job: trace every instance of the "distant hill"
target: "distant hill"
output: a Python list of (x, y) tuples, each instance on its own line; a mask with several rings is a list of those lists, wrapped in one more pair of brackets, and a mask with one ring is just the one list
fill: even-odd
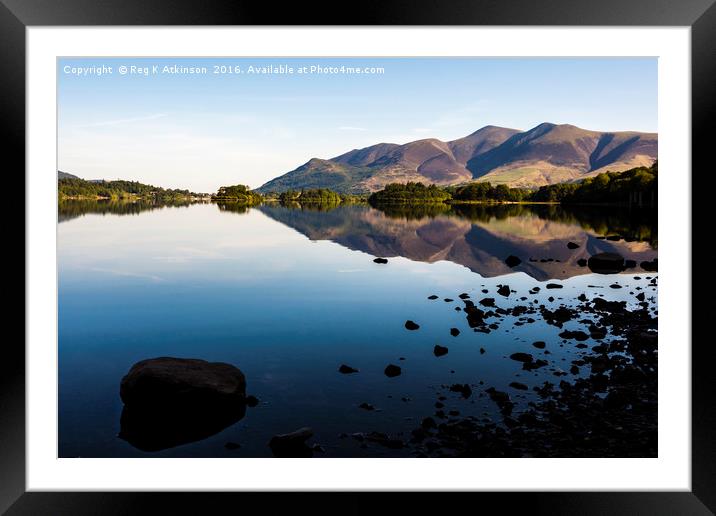
[(281, 192), (292, 189), (311, 188), (329, 188), (342, 193), (365, 193), (379, 190), (389, 183), (416, 181), (428, 184), (453, 185), (479, 180), (516, 187), (533, 187), (581, 179), (609, 170), (620, 171), (639, 166), (649, 166), (657, 159), (658, 139), (656, 133), (622, 132), (601, 132), (585, 130), (572, 125), (543, 123), (527, 131), (491, 126), (486, 126), (463, 138), (446, 142), (432, 138), (402, 144), (382, 143), (361, 149), (356, 149), (327, 160), (314, 158), (298, 168), (268, 182), (259, 188), (260, 192)]
[(60, 171), (57, 171), (57, 178), (58, 180), (63, 179), (80, 179), (78, 176), (68, 173)]

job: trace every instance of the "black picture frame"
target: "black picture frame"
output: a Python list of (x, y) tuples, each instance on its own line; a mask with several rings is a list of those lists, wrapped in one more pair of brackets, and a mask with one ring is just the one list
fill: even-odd
[[(457, 0), (438, 2), (427, 0), (364, 0), (349, 11), (349, 3), (295, 3), (283, 5), (237, 0), (0, 0), (0, 54), (1, 70), (0, 123), (6, 158), (12, 157), (18, 171), (25, 166), (25, 29), (32, 26), (187, 25), (430, 25), (691, 26), (692, 76), (692, 170), (710, 168), (709, 136), (714, 114), (716, 65), (716, 0), (545, 0), (538, 2), (523, 0)], [(218, 512), (226, 504), (238, 511), (256, 506), (269, 513), (278, 513), (279, 503), (293, 511), (306, 504), (313, 512), (367, 512), (397, 504), (401, 511), (445, 509), (445, 502), (420, 492), (387, 499), (372, 493), (334, 493), (315, 500), (316, 494), (288, 493), (278, 502), (275, 496), (255, 493), (55, 493), (25, 492), (25, 351), (19, 340), (6, 339), (0, 377), (0, 511), (11, 515), (32, 514), (132, 514), (150, 512), (161, 506), (161, 514)], [(508, 513), (519, 510), (539, 514), (713, 514), (716, 510), (716, 417), (711, 394), (715, 392), (710, 338), (700, 342), (693, 336), (692, 355), (692, 490), (688, 492), (592, 492), (470, 493), (449, 495), (477, 511), (493, 505)], [(692, 235), (702, 233), (695, 219)], [(695, 189), (692, 206), (697, 204), (698, 194)], [(697, 307), (695, 300), (683, 300)]]

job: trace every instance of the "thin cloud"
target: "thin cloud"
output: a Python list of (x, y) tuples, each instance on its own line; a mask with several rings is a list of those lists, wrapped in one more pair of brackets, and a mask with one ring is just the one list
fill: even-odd
[(113, 126), (137, 122), (159, 119), (168, 116), (167, 114), (155, 114), (146, 116), (131, 118), (110, 120), (74, 126), (78, 128), (94, 127), (109, 126)]

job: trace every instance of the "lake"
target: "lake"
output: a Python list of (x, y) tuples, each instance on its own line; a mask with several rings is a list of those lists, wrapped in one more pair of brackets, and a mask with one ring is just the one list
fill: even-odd
[[(270, 437), (310, 426), (316, 457), (403, 457), (452, 454), (443, 437), (434, 437), (435, 445), (408, 444), (428, 416), (440, 422), (485, 424), (500, 434), (543, 397), (537, 389), (547, 381), (559, 386), (618, 376), (604, 374), (591, 355), (607, 358), (622, 374), (636, 363), (634, 348), (615, 346), (627, 326), (625, 315), (639, 310), (641, 321), (655, 328), (657, 309), (657, 236), (656, 211), (606, 207), (569, 208), (549, 205), (479, 205), (372, 208), (366, 205), (286, 207), (270, 203), (255, 207), (203, 203), (173, 206), (133, 203), (67, 201), (60, 204), (58, 232), (59, 402), (59, 456), (64, 457), (271, 457)], [(258, 397), (258, 406), (247, 408), (242, 418), (206, 438), (147, 452), (120, 437), (123, 405), (118, 393), (121, 380), (135, 362), (164, 355), (231, 363), (246, 375), (247, 393)], [(596, 274), (580, 261), (602, 252), (617, 253), (635, 264), (619, 274)], [(655, 363), (639, 364), (646, 392), (638, 402), (656, 403)], [(618, 313), (586, 311), (583, 301), (597, 298), (624, 303)], [(654, 430), (655, 414), (629, 400), (622, 406), (644, 416), (632, 424)], [(609, 331), (606, 337), (592, 327), (586, 340), (559, 336), (562, 332), (584, 330), (597, 316)], [(593, 395), (609, 412), (619, 401), (610, 387)], [(510, 356), (525, 352), (546, 363), (531, 369)], [(483, 324), (467, 317), (470, 303), (488, 313)], [(561, 305), (574, 312), (563, 324), (550, 319)], [(620, 422), (607, 437), (605, 456), (625, 426)], [(391, 378), (383, 373), (388, 364), (400, 365), (403, 373)], [(638, 452), (650, 457), (651, 432)], [(352, 375), (337, 372), (341, 363), (360, 370)], [(447, 355), (435, 356), (435, 345), (448, 347)], [(504, 261), (510, 255), (522, 261), (511, 268)], [(405, 321), (414, 320), (421, 328), (408, 332)], [(509, 393), (510, 411), (497, 393)], [(373, 263), (375, 256), (389, 259), (387, 264)], [(611, 342), (608, 352), (598, 347)]]

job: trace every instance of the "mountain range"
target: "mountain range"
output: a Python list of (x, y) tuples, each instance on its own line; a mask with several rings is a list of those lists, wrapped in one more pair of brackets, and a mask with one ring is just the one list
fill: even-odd
[(313, 158), (297, 168), (266, 183), (256, 190), (263, 193), (310, 188), (328, 188), (343, 193), (365, 193), (380, 190), (387, 184), (414, 181), (444, 186), (461, 184), (476, 180), (517, 187), (533, 188), (544, 185), (578, 180), (607, 171), (620, 171), (639, 166), (650, 166), (657, 158), (658, 142), (657, 133), (629, 132), (603, 132), (587, 130), (568, 124), (543, 123), (526, 131), (488, 125), (463, 138), (446, 142), (433, 138), (419, 140), (403, 144), (381, 143), (360, 149), (355, 149), (330, 159)]

